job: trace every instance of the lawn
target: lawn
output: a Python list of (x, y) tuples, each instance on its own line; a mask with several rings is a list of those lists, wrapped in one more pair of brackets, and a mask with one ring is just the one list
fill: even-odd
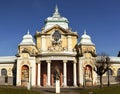
[(7, 86), (3, 87), (0, 87), (0, 94), (42, 94), (39, 92), (28, 90), (25, 88), (19, 88), (13, 87), (15, 88), (11, 87), (13, 88), (9, 87), (5, 87)]
[[(64, 90), (60, 92), (62, 93), (60, 94), (120, 94), (120, 86), (113, 86), (109, 87), (105, 87), (101, 89), (97, 88), (99, 87), (89, 88), (88, 90), (88, 88), (77, 90), (70, 90), (72, 89), (65, 91)], [(47, 94), (45, 93), (49, 94), (51, 92), (44, 92), (46, 93), (42, 92), (37, 92), (39, 91), (35, 92), (37, 91), (27, 90), (26, 88), (14, 87), (8, 87), (4, 86), (6, 87), (0, 87), (0, 94)], [(89, 93), (90, 92), (92, 93)]]
[(80, 91), (80, 94), (89, 94), (88, 92), (94, 92), (90, 94), (94, 94), (120, 94), (120, 86), (112, 86), (110, 87), (103, 87), (102, 89), (98, 88), (94, 88), (86, 89)]

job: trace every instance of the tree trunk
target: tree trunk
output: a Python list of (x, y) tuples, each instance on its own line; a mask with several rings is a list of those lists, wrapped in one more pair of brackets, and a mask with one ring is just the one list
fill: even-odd
[(110, 82), (109, 73), (109, 69), (108, 71), (108, 87), (110, 86)]
[(102, 75), (100, 75), (100, 88), (104, 87), (103, 86), (102, 81)]

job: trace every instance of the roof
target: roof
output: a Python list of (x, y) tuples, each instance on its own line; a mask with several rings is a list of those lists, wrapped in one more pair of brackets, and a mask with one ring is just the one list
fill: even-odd
[(120, 64), (120, 57), (110, 56), (110, 62), (119, 62)]
[(52, 16), (53, 17), (48, 17), (45, 21), (45, 28), (44, 26), (45, 30), (57, 24), (58, 25), (59, 25), (64, 28), (66, 29), (70, 28), (68, 26), (68, 19), (64, 17), (61, 17), (61, 16), (58, 10), (58, 7), (56, 5), (55, 10)]
[(80, 40), (79, 45), (93, 45), (95, 44), (91, 41), (91, 37), (90, 36), (86, 34), (86, 30), (85, 30), (83, 35), (82, 35)]
[(32, 35), (29, 33), (29, 29), (27, 33), (27, 34), (23, 36), (23, 40), (22, 41), (20, 44), (21, 45), (35, 45), (35, 43), (34, 43)]
[(0, 63), (7, 63), (16, 62), (17, 57), (15, 56), (1, 56), (0, 59)]

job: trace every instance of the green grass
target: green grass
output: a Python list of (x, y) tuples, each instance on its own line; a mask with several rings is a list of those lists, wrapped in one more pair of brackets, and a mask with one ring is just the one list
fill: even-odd
[[(94, 94), (120, 94), (120, 86), (113, 86), (109, 87), (104, 87), (101, 89), (97, 88), (99, 87), (88, 88), (77, 90), (70, 91), (72, 90), (68, 91), (70, 90), (66, 91), (63, 91), (65, 92), (61, 91), (61, 94), (70, 94), (68, 93), (72, 94), (70, 93), (73, 92), (73, 94), (77, 94), (75, 93), (80, 94), (89, 94), (88, 92), (94, 92), (90, 94)], [(37, 91), (28, 90), (25, 88), (16, 87), (12, 87), (8, 86), (10, 87), (2, 86), (4, 87), (0, 87), (0, 94), (44, 94), (44, 92), (37, 92), (39, 91), (35, 92)], [(48, 94), (50, 93), (49, 91)]]
[(0, 87), (0, 94), (42, 94), (40, 92), (32, 91), (33, 90), (28, 90), (24, 88), (18, 88), (4, 87)]
[(80, 91), (80, 94), (88, 94), (88, 92), (93, 92), (93, 94), (120, 94), (120, 86), (113, 86), (109, 87), (103, 87), (102, 89), (98, 88), (94, 88), (86, 89)]

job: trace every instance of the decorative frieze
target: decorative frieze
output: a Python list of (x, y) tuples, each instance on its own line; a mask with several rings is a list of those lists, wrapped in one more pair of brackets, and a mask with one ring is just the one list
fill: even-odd
[(41, 61), (46, 60), (68, 60), (73, 61), (77, 59), (74, 57), (61, 56), (50, 56), (48, 57), (39, 57), (40, 62)]

